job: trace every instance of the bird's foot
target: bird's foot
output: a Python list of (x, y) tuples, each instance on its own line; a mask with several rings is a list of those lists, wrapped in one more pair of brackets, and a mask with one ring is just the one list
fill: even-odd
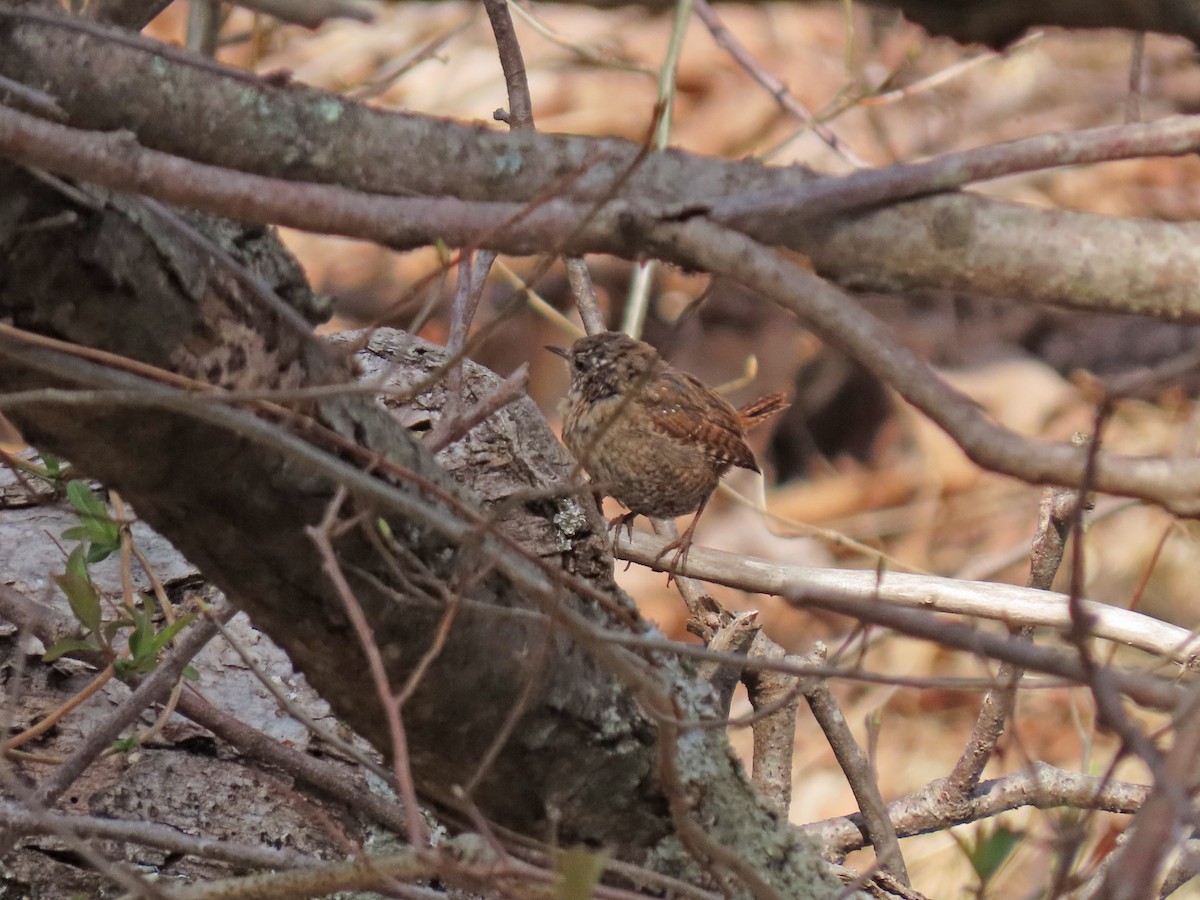
[(613, 538), (619, 537), (621, 527), (626, 528), (627, 538), (631, 540), (633, 532), (633, 523), (639, 513), (629, 512), (613, 517), (609, 522), (607, 527), (609, 532), (616, 529), (616, 533)]
[[(616, 545), (622, 527), (626, 528), (627, 538), (631, 541), (633, 532), (633, 523), (638, 514), (633, 512), (629, 512), (612, 518), (608, 524), (608, 531), (616, 530), (613, 536), (613, 553), (616, 554)], [(625, 571), (628, 571), (633, 562), (627, 561)]]
[(655, 565), (658, 565), (665, 556), (672, 551), (676, 551), (669, 564), (665, 569), (668, 575), (667, 587), (669, 587), (672, 581), (677, 579), (679, 567), (685, 566), (693, 541), (693, 530), (690, 526), (681, 536), (665, 545), (658, 553), (655, 558)]

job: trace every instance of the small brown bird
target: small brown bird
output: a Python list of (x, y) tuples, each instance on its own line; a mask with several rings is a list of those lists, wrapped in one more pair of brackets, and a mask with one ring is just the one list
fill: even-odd
[(784, 394), (769, 395), (738, 410), (694, 377), (667, 364), (652, 346), (618, 332), (603, 332), (578, 339), (569, 349), (546, 347), (569, 362), (572, 381), (564, 406), (563, 440), (600, 489), (628, 508), (630, 513), (611, 520), (610, 528), (619, 524), (630, 526), (637, 515), (665, 518), (697, 512), (684, 535), (661, 550), (659, 558), (674, 548), (679, 551), (671, 565), (671, 573), (685, 560), (698, 519), (722, 475), (732, 466), (760, 471), (746, 438), (747, 431), (788, 406)]

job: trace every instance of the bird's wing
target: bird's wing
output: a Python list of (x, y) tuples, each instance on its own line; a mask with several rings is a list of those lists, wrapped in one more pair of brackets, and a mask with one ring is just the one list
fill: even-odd
[(719, 466), (730, 465), (760, 471), (751, 450), (747, 444), (737, 411), (726, 400), (689, 374), (672, 369), (660, 371), (643, 389), (642, 397), (656, 427), (679, 440), (700, 447)]

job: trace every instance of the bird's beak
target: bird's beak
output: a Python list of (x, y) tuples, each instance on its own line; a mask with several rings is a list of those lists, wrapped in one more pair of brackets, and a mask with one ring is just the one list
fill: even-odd
[(562, 347), (551, 345), (547, 345), (543, 348), (559, 356), (565, 360), (569, 360), (569, 351)]

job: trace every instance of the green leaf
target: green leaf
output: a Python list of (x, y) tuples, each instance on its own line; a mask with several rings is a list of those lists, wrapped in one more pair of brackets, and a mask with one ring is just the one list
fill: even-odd
[(130, 628), (135, 624), (131, 618), (123, 617), (105, 623), (103, 628), (102, 633), (107, 640), (111, 642), (116, 633), (125, 628)]
[(139, 745), (136, 737), (128, 737), (116, 740), (112, 746), (115, 751), (125, 753), (135, 750)]
[(182, 677), (187, 680), (193, 681), (197, 681), (200, 677), (197, 669), (190, 664), (185, 666), (182, 672)]
[(76, 651), (100, 652), (101, 648), (93, 642), (81, 639), (67, 638), (59, 641), (46, 651), (42, 658), (43, 662), (52, 662), (64, 655)]
[(86, 560), (89, 565), (101, 562), (109, 556), (119, 548), (119, 537), (117, 545), (97, 542), (90, 544), (86, 554)]
[(112, 519), (106, 506), (90, 489), (84, 481), (76, 479), (67, 483), (67, 495), (91, 541), (101, 547), (114, 548), (119, 545), (119, 528)]
[(67, 495), (72, 505), (81, 518), (89, 518), (101, 520), (108, 518), (107, 508), (91, 490), (84, 481), (76, 479), (67, 483)]
[(561, 876), (561, 880), (556, 887), (555, 894), (557, 900), (590, 900), (602, 874), (607, 861), (607, 854), (600, 852), (593, 852), (581, 847), (576, 847), (558, 851), (555, 855), (555, 869)]
[(152, 637), (153, 632), (150, 617), (144, 611), (135, 609), (131, 611), (131, 616), (134, 622), (134, 627), (129, 636), (128, 643), (130, 653), (135, 663), (139, 661), (144, 657), (148, 640)]
[(154, 635), (146, 648), (147, 652), (156, 656), (167, 643), (177, 635), (180, 631), (194, 620), (193, 616), (189, 615), (180, 618), (166, 628)]
[(63, 591), (67, 598), (74, 616), (91, 632), (98, 632), (101, 625), (101, 613), (100, 600), (91, 582), (85, 577), (80, 577), (75, 571), (67, 571), (53, 579)]
[(53, 454), (48, 452), (41, 452), (39, 455), (45, 468), (46, 475), (49, 480), (56, 481), (60, 479), (62, 472), (62, 467), (61, 460)]
[(69, 555), (66, 564), (66, 572), (72, 574), (84, 580), (90, 581), (90, 577), (88, 573), (83, 544), (81, 544), (73, 549)]
[(1011, 830), (1004, 826), (999, 826), (989, 834), (979, 835), (977, 844), (968, 855), (971, 863), (982, 884), (987, 884), (994, 876), (1003, 864), (1020, 844), (1024, 837), (1024, 833)]

